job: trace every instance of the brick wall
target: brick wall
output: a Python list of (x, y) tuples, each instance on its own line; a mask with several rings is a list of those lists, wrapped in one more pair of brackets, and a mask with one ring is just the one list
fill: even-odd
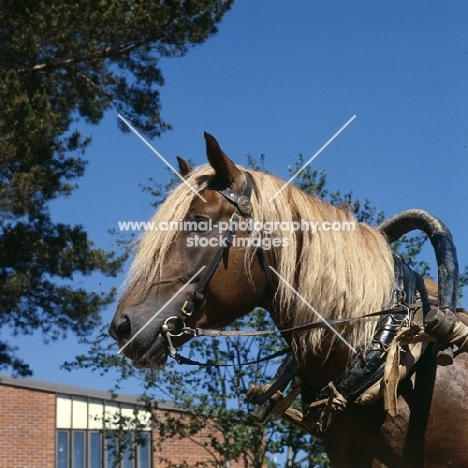
[[(43, 389), (25, 388), (0, 381), (0, 468), (55, 468), (56, 434), (56, 394), (53, 390)], [(171, 464), (185, 464), (190, 467), (195, 467), (197, 463), (206, 462), (209, 467), (215, 460), (216, 452), (212, 453), (202, 445), (211, 439), (210, 429), (203, 429), (191, 438), (176, 438), (160, 440), (159, 434), (153, 433), (153, 468), (163, 468), (167, 466), (164, 460), (170, 460)], [(162, 419), (167, 412), (172, 417), (184, 417), (183, 413), (172, 410), (156, 410)], [(231, 461), (230, 468), (244, 468), (243, 460)]]
[(56, 398), (55, 394), (8, 386), (0, 385), (0, 468), (51, 468), (55, 466), (55, 418)]
[[(212, 437), (211, 429), (205, 427), (193, 436), (185, 438), (176, 437), (160, 440), (157, 434), (153, 433), (153, 445), (154, 449), (153, 460), (153, 468), (163, 468), (167, 466), (167, 459), (175, 465), (180, 464), (183, 466), (195, 467), (204, 462), (209, 466), (219, 466), (214, 462), (220, 460), (219, 454), (214, 450), (210, 448), (210, 441)], [(241, 460), (230, 462), (230, 468), (245, 468), (245, 463)], [(164, 415), (161, 411), (157, 416), (164, 420)], [(170, 414), (173, 418), (177, 412), (171, 412)], [(207, 443), (207, 448), (203, 445)]]

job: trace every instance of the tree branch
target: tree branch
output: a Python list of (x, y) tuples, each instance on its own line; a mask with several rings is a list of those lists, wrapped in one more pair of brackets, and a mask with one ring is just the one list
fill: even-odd
[[(74, 63), (84, 62), (108, 58), (125, 53), (131, 52), (151, 42), (152, 41), (140, 41), (138, 42), (127, 43), (119, 46), (108, 46), (101, 52), (82, 57), (70, 58), (59, 60), (53, 59), (46, 63), (37, 64), (28, 68), (21, 68), (16, 70), (16, 74), (25, 74), (54, 69), (63, 68)], [(2, 69), (3, 74), (7, 72)]]

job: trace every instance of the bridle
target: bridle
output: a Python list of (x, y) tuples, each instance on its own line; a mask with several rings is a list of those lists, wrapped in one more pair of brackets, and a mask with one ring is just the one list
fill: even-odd
[[(170, 338), (185, 335), (188, 329), (185, 326), (185, 319), (191, 317), (194, 311), (203, 304), (205, 291), (217, 268), (221, 260), (225, 254), (233, 244), (234, 238), (239, 228), (239, 224), (243, 218), (248, 219), (254, 209), (250, 200), (253, 186), (251, 178), (247, 172), (244, 172), (246, 185), (241, 195), (237, 194), (235, 191), (228, 187), (215, 183), (207, 187), (207, 189), (215, 190), (235, 206), (235, 210), (230, 218), (226, 232), (214, 256), (204, 271), (203, 275), (188, 299), (182, 306), (178, 315), (170, 317), (164, 321), (161, 327), (161, 333), (164, 334), (168, 342), (168, 347), (171, 354), (175, 356), (176, 352)], [(266, 255), (261, 245), (255, 248), (260, 264), (264, 272), (266, 281), (265, 297), (273, 290), (273, 277), (267, 261)], [(182, 325), (182, 331), (176, 334), (177, 323)]]

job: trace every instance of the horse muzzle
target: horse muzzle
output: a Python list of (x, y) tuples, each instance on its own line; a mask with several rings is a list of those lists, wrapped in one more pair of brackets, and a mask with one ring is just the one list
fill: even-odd
[(190, 338), (183, 331), (185, 323), (175, 316), (167, 317), (162, 323), (154, 324), (148, 322), (140, 324), (133, 320), (124, 311), (114, 317), (109, 328), (109, 334), (117, 343), (119, 347), (119, 352), (131, 359), (136, 367), (145, 368), (151, 368), (160, 367), (166, 363), (167, 359), (170, 354), (174, 355), (176, 347), (180, 346)]

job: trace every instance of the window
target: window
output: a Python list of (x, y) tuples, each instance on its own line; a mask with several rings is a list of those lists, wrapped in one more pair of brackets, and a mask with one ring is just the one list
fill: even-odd
[(143, 433), (139, 435), (140, 439), (140, 444), (137, 449), (138, 457), (137, 455), (138, 464), (139, 468), (150, 468), (151, 466), (150, 460), (151, 448), (151, 443), (150, 438), (148, 433)]
[[(132, 433), (130, 431), (124, 441), (122, 458), (120, 462), (116, 462), (116, 455), (119, 448), (119, 442), (112, 432), (117, 426), (112, 422), (104, 423), (104, 418), (110, 422), (115, 414), (117, 421), (120, 416), (128, 417), (130, 421), (137, 408), (140, 421), (148, 421), (148, 414), (137, 406), (109, 401), (78, 396), (59, 394), (57, 398), (56, 425), (57, 429), (56, 456), (56, 468), (151, 468), (152, 464), (150, 431), (139, 432), (136, 436), (137, 445), (135, 445)], [(130, 425), (127, 430), (131, 431), (136, 429)]]
[(69, 452), (69, 441), (68, 437), (69, 435), (68, 431), (58, 431), (57, 436), (57, 468), (68, 468)]
[(128, 434), (124, 441), (124, 447), (121, 462), (117, 464), (116, 459), (119, 446), (117, 439), (111, 435), (105, 437), (100, 432), (94, 431), (73, 431), (57, 430), (57, 468), (151, 468), (151, 442), (150, 433), (147, 432), (138, 434), (137, 439), (138, 445), (135, 447), (132, 434)]
[(89, 468), (102, 468), (101, 459), (102, 461), (102, 437), (101, 433), (97, 432), (89, 432)]
[(72, 463), (73, 468), (86, 468), (85, 463), (85, 435), (84, 431), (74, 431), (73, 434), (73, 465)]
[(125, 439), (124, 441), (125, 447), (123, 455), (122, 466), (122, 468), (133, 468), (133, 459), (135, 458), (133, 454), (134, 450), (133, 442), (133, 438), (131, 434), (128, 434)]
[(116, 463), (117, 443), (116, 439), (110, 438), (106, 438), (106, 444), (105, 448), (106, 458), (106, 463), (105, 468), (115, 468)]

